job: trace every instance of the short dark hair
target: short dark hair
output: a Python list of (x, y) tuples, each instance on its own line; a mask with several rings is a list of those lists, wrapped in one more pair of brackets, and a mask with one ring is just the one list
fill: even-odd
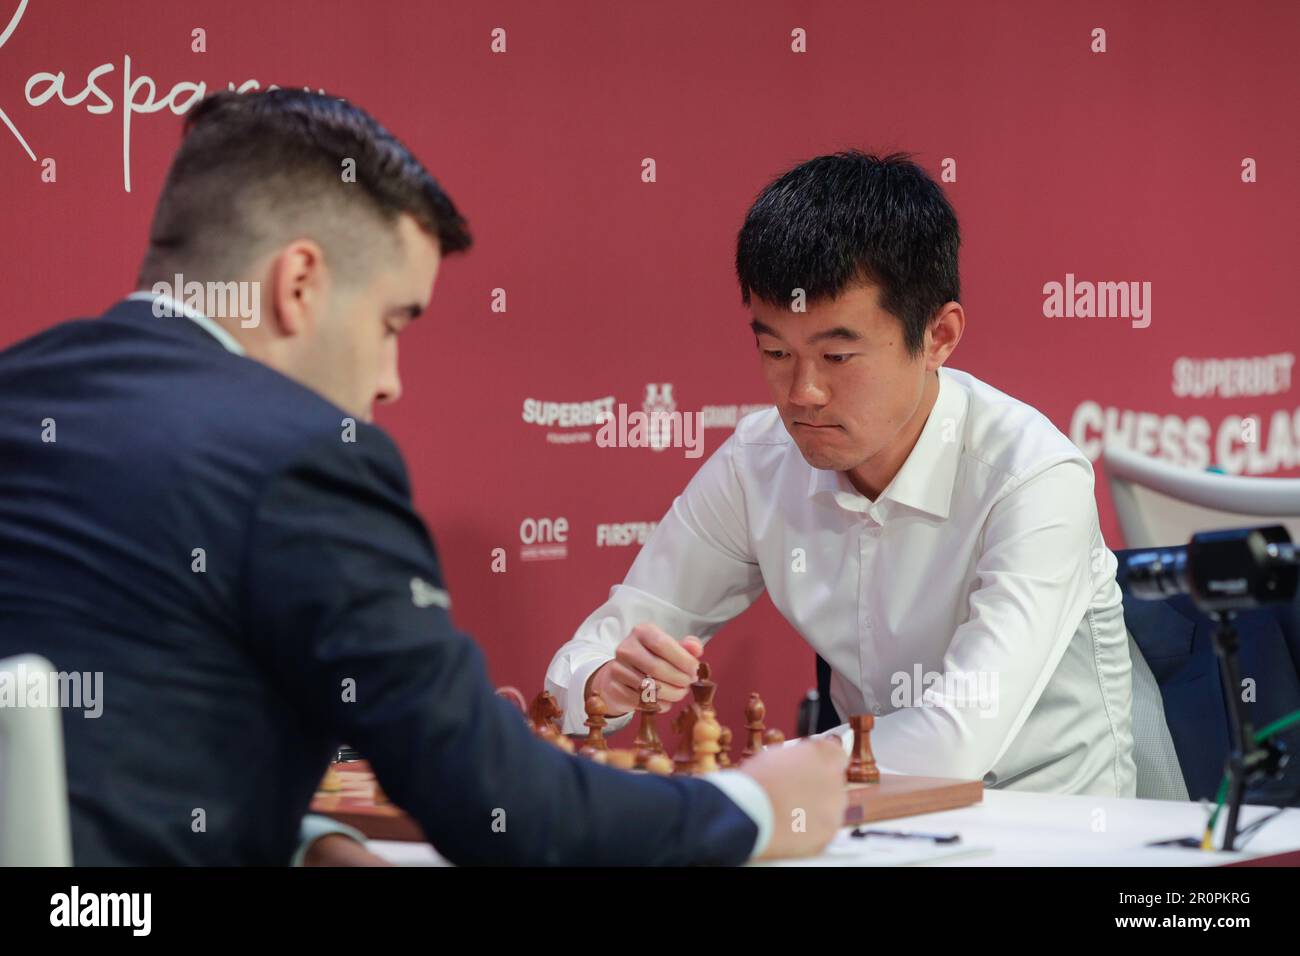
[(181, 142), (157, 204), (141, 278), (142, 284), (177, 269), (236, 271), (287, 228), (320, 234), (323, 247), (332, 239), (342, 269), (374, 250), (358, 233), (367, 220), (392, 226), (401, 213), (409, 213), (426, 233), (436, 238), (443, 256), (468, 249), (472, 241), (466, 222), (450, 198), (415, 156), (393, 135), (359, 107), (333, 96), (299, 90), (276, 89), (244, 93), (225, 91), (206, 97), (188, 112)]
[(849, 287), (867, 282), (880, 286), (880, 305), (903, 323), (905, 348), (914, 356), (922, 350), (926, 328), (944, 303), (961, 300), (958, 255), (960, 240), (958, 221), (941, 188), (903, 152), (880, 157), (852, 150), (813, 158), (785, 172), (764, 189), (749, 210), (737, 239), (736, 268), (744, 303), (748, 306), (752, 296), (773, 305), (789, 305), (795, 289), (803, 289), (808, 302), (837, 297)]

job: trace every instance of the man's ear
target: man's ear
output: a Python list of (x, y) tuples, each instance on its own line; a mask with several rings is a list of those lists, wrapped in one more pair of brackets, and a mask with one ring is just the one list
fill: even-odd
[(284, 247), (273, 259), (270, 270), (272, 314), (277, 335), (291, 337), (310, 332), (322, 313), (329, 289), (330, 278), (321, 247), (311, 239), (299, 239)]
[(965, 320), (964, 311), (958, 302), (948, 302), (940, 310), (931, 323), (926, 333), (925, 352), (927, 371), (933, 371), (942, 366), (959, 342), (964, 330)]

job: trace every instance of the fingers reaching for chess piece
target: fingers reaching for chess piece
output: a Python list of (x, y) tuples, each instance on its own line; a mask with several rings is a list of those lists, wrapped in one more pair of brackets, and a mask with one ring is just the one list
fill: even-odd
[(585, 693), (599, 693), (606, 702), (609, 716), (618, 716), (641, 709), (640, 688), (645, 677), (654, 678), (657, 683), (658, 713), (664, 713), (687, 696), (689, 684), (696, 679), (698, 661), (703, 652), (703, 644), (696, 636), (688, 636), (679, 641), (653, 623), (645, 622), (635, 626), (615, 650), (614, 658), (597, 669), (588, 680)]

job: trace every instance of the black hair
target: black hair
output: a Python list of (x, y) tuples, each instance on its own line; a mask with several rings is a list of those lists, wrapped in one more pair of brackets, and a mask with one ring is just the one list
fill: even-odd
[(837, 297), (851, 286), (869, 282), (880, 287), (880, 305), (902, 322), (905, 346), (913, 356), (922, 350), (926, 328), (944, 303), (961, 300), (958, 255), (960, 236), (957, 218), (939, 185), (904, 153), (878, 156), (852, 150), (813, 158), (785, 172), (763, 190), (749, 210), (737, 239), (736, 270), (745, 306), (754, 297), (769, 304), (789, 306), (795, 289), (802, 289), (808, 302)]
[[(141, 279), (154, 278), (186, 263), (190, 268), (237, 268), (230, 257), (266, 240), (266, 222), (319, 220), (332, 215), (345, 221), (333, 224), (333, 233), (346, 242), (359, 227), (358, 214), (392, 226), (401, 212), (409, 213), (427, 234), (437, 239), (443, 256), (468, 249), (472, 241), (466, 222), (442, 187), (402, 143), (361, 108), (331, 95), (298, 90), (277, 89), (243, 93), (224, 91), (206, 97), (187, 113), (182, 140), (157, 203)], [(349, 159), (355, 167), (345, 176)]]

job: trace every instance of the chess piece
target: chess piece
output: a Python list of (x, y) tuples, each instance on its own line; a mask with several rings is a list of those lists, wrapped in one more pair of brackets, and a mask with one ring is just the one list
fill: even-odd
[(690, 686), (693, 699), (693, 705), (700, 711), (708, 711), (715, 714), (713, 703), (717, 688), (717, 684), (710, 679), (710, 668), (707, 662), (701, 661), (698, 666), (697, 678)]
[(574, 751), (573, 742), (562, 733), (561, 716), (562, 712), (553, 696), (548, 691), (542, 691), (535, 698), (529, 710), (528, 717), (535, 734), (563, 751), (570, 753)]
[(851, 715), (849, 722), (853, 731), (853, 741), (852, 754), (846, 773), (846, 780), (850, 783), (879, 783), (880, 773), (871, 749), (870, 734), (874, 726), (874, 716), (870, 714)]
[(626, 770), (630, 770), (635, 767), (636, 759), (636, 752), (631, 749), (611, 749), (607, 751), (607, 765), (619, 769)]
[(607, 723), (605, 702), (599, 694), (593, 693), (585, 699), (585, 708), (587, 719), (584, 724), (589, 728), (589, 732), (582, 746), (578, 752), (585, 756), (592, 756), (597, 753), (608, 750), (608, 743), (604, 737), (603, 730)]
[(745, 711), (746, 721), (746, 727), (748, 732), (746, 745), (742, 752), (742, 761), (754, 756), (762, 751), (764, 730), (765, 706), (758, 692), (751, 692)]
[[(713, 703), (718, 685), (710, 679), (710, 668), (707, 662), (701, 661), (698, 666), (697, 678), (690, 686), (692, 700), (673, 722), (673, 728), (679, 735), (679, 747), (674, 757), (674, 772), (687, 775), (701, 771), (697, 764), (697, 750), (695, 727), (701, 719), (710, 718), (718, 732), (711, 738), (715, 743), (720, 732)], [(711, 758), (712, 769), (716, 769), (716, 760)], [(714, 749), (711, 753), (715, 755), (718, 751)]]
[(524, 695), (516, 688), (512, 686), (503, 686), (496, 689), (495, 694), (513, 704), (526, 719), (528, 716), (528, 706)]
[[(649, 755), (665, 753), (665, 749), (658, 735), (655, 723), (659, 710), (659, 703), (657, 697), (657, 685), (654, 678), (647, 676), (642, 680), (640, 699), (637, 709), (640, 714), (640, 722), (637, 735), (634, 742), (636, 749)], [(638, 766), (644, 766), (644, 760), (638, 758)]]
[(645, 769), (652, 774), (661, 775), (668, 775), (672, 773), (674, 769), (674, 765), (673, 760), (663, 753), (657, 753), (649, 756), (645, 763)]
[(720, 727), (713, 712), (707, 709), (699, 715), (692, 729), (692, 734), (695, 768), (698, 773), (709, 773), (718, 770), (717, 757), (719, 750)]
[(763, 735), (763, 743), (764, 747), (775, 746), (779, 746), (783, 744), (785, 740), (784, 733), (778, 729), (772, 728), (765, 731)]
[(692, 750), (692, 772), (703, 773), (717, 770), (716, 755), (719, 750), (718, 739), (720, 735), (720, 729), (713, 703), (718, 685), (710, 679), (710, 668), (708, 662), (700, 661), (697, 673), (697, 678), (690, 686), (692, 700), (688, 709), (694, 714), (688, 740)]
[(672, 727), (679, 740), (679, 746), (673, 758), (674, 773), (682, 775), (691, 775), (695, 770), (693, 735), (693, 727), (696, 716), (692, 708), (688, 706), (682, 710), (672, 722)]
[(323, 778), (318, 788), (319, 792), (330, 793), (339, 793), (342, 789), (342, 779), (341, 775), (333, 764), (328, 766)]
[(731, 767), (732, 763), (730, 753), (733, 738), (732, 731), (727, 726), (720, 726), (719, 745), (720, 748), (717, 759), (717, 764), (720, 769), (725, 769)]

